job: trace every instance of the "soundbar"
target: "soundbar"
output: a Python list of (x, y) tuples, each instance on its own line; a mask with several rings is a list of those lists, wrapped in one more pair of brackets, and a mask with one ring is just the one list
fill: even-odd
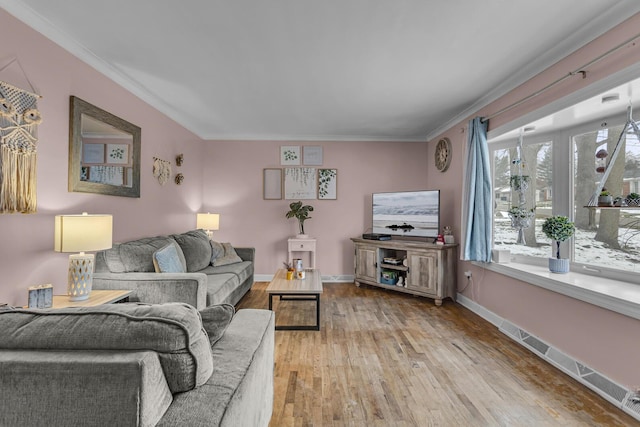
[(382, 240), (380, 241), (387, 240), (391, 240), (391, 235), (386, 234), (370, 233), (364, 233), (362, 236), (363, 239), (374, 240)]

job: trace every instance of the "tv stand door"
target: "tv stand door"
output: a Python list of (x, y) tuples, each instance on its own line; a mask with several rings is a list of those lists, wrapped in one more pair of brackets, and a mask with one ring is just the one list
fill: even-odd
[(376, 282), (378, 273), (377, 272), (377, 248), (373, 246), (363, 245), (356, 245), (355, 256), (355, 274), (356, 284), (359, 284), (359, 280), (371, 282)]
[(435, 299), (441, 303), (442, 297), (439, 298), (438, 285), (438, 259), (439, 251), (421, 252), (416, 252), (410, 251), (407, 255), (409, 269), (407, 277), (407, 288), (423, 293), (428, 296)]

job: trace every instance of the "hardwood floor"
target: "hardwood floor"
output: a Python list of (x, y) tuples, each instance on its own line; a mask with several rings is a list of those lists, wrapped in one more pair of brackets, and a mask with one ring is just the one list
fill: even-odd
[[(446, 299), (442, 307), (435, 307), (431, 300), (372, 287), (326, 283), (321, 300), (321, 331), (276, 331), (275, 350), (275, 400), (271, 426), (627, 426), (640, 425), (637, 421), (511, 340), (486, 321), (463, 307)], [(313, 324), (315, 312), (314, 302), (278, 301), (274, 298), (277, 324)], [(241, 302), (239, 308), (267, 308), (266, 282), (258, 282)]]

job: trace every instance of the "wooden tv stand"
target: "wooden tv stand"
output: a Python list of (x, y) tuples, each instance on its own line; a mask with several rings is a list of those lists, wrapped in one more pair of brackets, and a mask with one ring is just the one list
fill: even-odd
[[(449, 297), (455, 301), (457, 289), (457, 244), (438, 245), (421, 241), (409, 240), (392, 240), (382, 241), (351, 238), (355, 245), (355, 257), (354, 261), (356, 285), (365, 284), (427, 297), (434, 299), (437, 306), (441, 305), (443, 299)], [(391, 260), (401, 261), (399, 264)], [(395, 276), (397, 282), (393, 285)]]

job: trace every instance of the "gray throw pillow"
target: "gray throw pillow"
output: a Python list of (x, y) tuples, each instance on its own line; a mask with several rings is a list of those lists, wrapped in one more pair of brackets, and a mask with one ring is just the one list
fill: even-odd
[(193, 230), (185, 233), (172, 236), (181, 248), (186, 260), (186, 264), (187, 272), (197, 272), (207, 267), (210, 263), (212, 250), (209, 241), (209, 239), (205, 231), (200, 229), (198, 230)]
[(213, 265), (217, 258), (224, 255), (224, 248), (222, 244), (221, 243), (210, 240), (210, 243), (212, 251), (211, 261), (210, 264)]
[(237, 254), (235, 250), (230, 243), (221, 243), (224, 248), (224, 255), (218, 258), (214, 261), (213, 266), (221, 266), (236, 263), (242, 262), (242, 260)]
[(235, 309), (233, 305), (227, 304), (220, 304), (207, 307), (199, 312), (202, 319), (203, 326), (209, 337), (210, 345), (213, 346), (223, 335), (231, 321), (235, 313)]
[(186, 272), (186, 262), (181, 249), (177, 243), (173, 242), (153, 253), (153, 264), (157, 273), (182, 273)]

